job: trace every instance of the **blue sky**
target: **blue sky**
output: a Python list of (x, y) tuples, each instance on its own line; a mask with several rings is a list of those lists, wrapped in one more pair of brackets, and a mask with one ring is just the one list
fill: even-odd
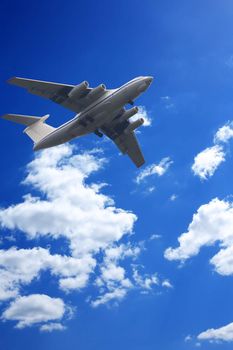
[(150, 88), (137, 102), (151, 122), (150, 126), (142, 127), (138, 135), (147, 163), (138, 171), (127, 157), (120, 156), (114, 145), (93, 135), (75, 140), (67, 145), (33, 155), (31, 140), (23, 136), (21, 126), (1, 120), (1, 129), (0, 264), (0, 297), (1, 301), (0, 346), (3, 350), (24, 349), (33, 344), (33, 349), (120, 349), (151, 350), (157, 348), (162, 350), (233, 349), (233, 333), (232, 291), (233, 285), (233, 210), (232, 161), (233, 111), (232, 95), (233, 63), (232, 24), (233, 6), (231, 1), (130, 1), (58, 1), (57, 2), (0, 1), (1, 41), (0, 71), (1, 113), (17, 113), (41, 116), (50, 113), (49, 123), (57, 126), (73, 117), (73, 113), (51, 102), (29, 94), (23, 90), (6, 84), (6, 80), (13, 76), (75, 84), (87, 80), (93, 88), (103, 82), (109, 88), (115, 88), (139, 75), (151, 75), (155, 78)]

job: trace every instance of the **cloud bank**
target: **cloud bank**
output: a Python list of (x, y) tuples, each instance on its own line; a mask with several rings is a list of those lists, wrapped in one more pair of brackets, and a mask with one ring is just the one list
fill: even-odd
[[(41, 276), (43, 272), (48, 271), (60, 290), (64, 293), (64, 299), (68, 298), (68, 293), (79, 291), (90, 285), (95, 286), (93, 294), (86, 297), (87, 302), (94, 308), (110, 302), (115, 304), (122, 300), (131, 290), (148, 291), (153, 291), (153, 287), (167, 288), (167, 283), (155, 274), (140, 273), (139, 268), (135, 268), (135, 262), (144, 248), (143, 243), (130, 241), (137, 218), (135, 214), (122, 208), (118, 208), (112, 198), (102, 193), (105, 183), (91, 182), (90, 178), (104, 167), (106, 161), (98, 151), (87, 152), (76, 154), (73, 148), (69, 145), (63, 145), (58, 147), (41, 152), (27, 165), (27, 173), (23, 183), (29, 190), (19, 203), (0, 209), (0, 226), (2, 230), (10, 230), (12, 237), (17, 230), (22, 233), (34, 247), (23, 249), (17, 246), (17, 240), (10, 242), (15, 245), (0, 251), (0, 300), (8, 305), (2, 315), (2, 320), (17, 322), (16, 327), (38, 326), (41, 331), (48, 332), (65, 329), (64, 323), (68, 308), (63, 299), (41, 294), (27, 294), (27, 287)], [(40, 246), (41, 238), (45, 238), (50, 244), (59, 238), (63, 238), (64, 242), (62, 252), (57, 248), (55, 255), (47, 248)], [(128, 242), (122, 243), (122, 237)]]

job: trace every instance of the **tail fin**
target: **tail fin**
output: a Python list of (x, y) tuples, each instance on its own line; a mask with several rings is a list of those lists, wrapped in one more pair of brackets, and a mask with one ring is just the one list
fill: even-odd
[(2, 117), (2, 118), (10, 121), (22, 124), (27, 126), (27, 128), (23, 131), (33, 140), (35, 144), (47, 135), (51, 133), (55, 128), (43, 122), (50, 116), (46, 115), (42, 117), (29, 116), (13, 114), (7, 114)]

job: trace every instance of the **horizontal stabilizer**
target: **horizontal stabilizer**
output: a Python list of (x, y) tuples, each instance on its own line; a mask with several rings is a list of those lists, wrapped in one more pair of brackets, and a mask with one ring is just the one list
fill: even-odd
[(10, 121), (25, 125), (29, 126), (30, 125), (40, 120), (42, 118), (33, 116), (28, 116), (16, 114), (6, 114), (2, 116), (2, 118)]
[(21, 124), (22, 124), (28, 127), (23, 131), (36, 143), (38, 142), (53, 131), (55, 130), (55, 128), (43, 122), (50, 116), (46, 115), (42, 117), (29, 116), (13, 114), (7, 114), (3, 116), (2, 117), (2, 118), (7, 120)]

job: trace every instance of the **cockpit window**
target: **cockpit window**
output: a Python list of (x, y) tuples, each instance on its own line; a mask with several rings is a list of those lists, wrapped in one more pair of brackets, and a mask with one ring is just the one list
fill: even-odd
[(132, 82), (140, 79), (142, 77), (137, 77), (133, 79), (130, 81)]

